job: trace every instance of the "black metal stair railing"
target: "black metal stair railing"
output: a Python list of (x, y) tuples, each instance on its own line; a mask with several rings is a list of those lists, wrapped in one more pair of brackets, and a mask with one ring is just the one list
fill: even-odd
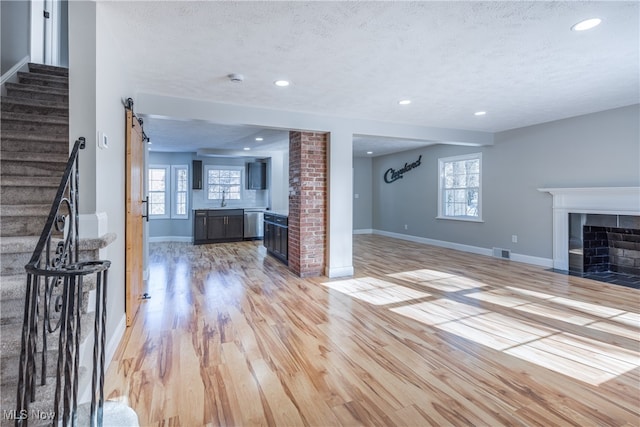
[(80, 368), (81, 321), (83, 311), (83, 295), (88, 275), (96, 274), (95, 317), (94, 325), (90, 419), (81, 422), (101, 426), (104, 395), (106, 303), (107, 277), (110, 261), (79, 261), (78, 199), (79, 169), (78, 152), (85, 147), (85, 138), (79, 138), (74, 145), (44, 228), (31, 258), (26, 266), (27, 278), (17, 394), (16, 426), (27, 426), (32, 415), (29, 408), (36, 399), (37, 388), (46, 385), (51, 375), (47, 373), (48, 344), (47, 339), (57, 339), (57, 361), (55, 377), (55, 395), (48, 419), (53, 425), (74, 426), (78, 424), (78, 400)]

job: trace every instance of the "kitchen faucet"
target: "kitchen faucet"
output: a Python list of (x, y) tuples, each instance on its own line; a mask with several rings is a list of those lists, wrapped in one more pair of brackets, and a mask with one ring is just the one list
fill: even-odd
[(223, 190), (222, 195), (221, 203), (221, 207), (225, 207), (226, 205), (225, 194), (226, 190)]

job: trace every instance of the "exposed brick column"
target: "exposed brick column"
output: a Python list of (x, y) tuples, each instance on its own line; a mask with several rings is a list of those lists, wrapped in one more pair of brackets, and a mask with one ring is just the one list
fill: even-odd
[(327, 212), (327, 133), (320, 133), (291, 131), (289, 149), (289, 253), (289, 268), (301, 277), (310, 277), (324, 274), (327, 232), (326, 218)]

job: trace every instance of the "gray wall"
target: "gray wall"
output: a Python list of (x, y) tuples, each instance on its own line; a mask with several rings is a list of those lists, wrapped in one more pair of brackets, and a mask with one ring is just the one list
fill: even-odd
[[(536, 191), (541, 187), (579, 187), (640, 186), (640, 158), (639, 105), (626, 107), (498, 133), (494, 146), (472, 147), (439, 145), (377, 158), (373, 162), (373, 229), (486, 248), (498, 247), (510, 249), (515, 253), (548, 259), (552, 258), (552, 200), (549, 194)], [(438, 169), (438, 158), (482, 151), (483, 223), (437, 219)], [(422, 166), (405, 174), (404, 178), (391, 184), (383, 183), (382, 175), (390, 166), (398, 170), (406, 162), (414, 161), (422, 154)], [(511, 243), (511, 237), (518, 234), (518, 243)]]
[(1, 75), (6, 72), (30, 53), (30, 2), (26, 1), (0, 1), (1, 27), (1, 46), (0, 63)]
[(354, 172), (353, 181), (354, 197), (353, 206), (353, 230), (371, 230), (373, 225), (372, 202), (372, 198), (373, 194), (372, 189), (372, 158), (353, 158), (353, 167)]
[[(192, 236), (193, 218), (191, 211), (193, 200), (193, 191), (190, 191), (187, 210), (190, 216), (186, 219), (150, 219), (149, 224), (149, 237), (160, 237), (173, 236), (188, 237)], [(192, 185), (191, 179), (192, 177), (192, 161), (195, 157), (195, 153), (177, 153), (149, 152), (148, 162), (149, 166), (154, 165), (188, 165), (189, 169), (189, 189)]]

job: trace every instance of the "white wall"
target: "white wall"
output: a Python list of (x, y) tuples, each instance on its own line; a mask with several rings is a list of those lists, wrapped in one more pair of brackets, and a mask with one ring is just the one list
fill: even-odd
[[(466, 147), (439, 145), (377, 158), (373, 162), (373, 229), (488, 249), (495, 247), (511, 249), (513, 253), (520, 254), (547, 262), (552, 258), (552, 200), (549, 194), (538, 192), (538, 187), (640, 186), (640, 164), (639, 105), (631, 106), (498, 133), (494, 145), (485, 147)], [(483, 173), (483, 223), (476, 223), (437, 219), (438, 171), (438, 158), (482, 151)], [(414, 161), (419, 155), (423, 155), (421, 166), (405, 174), (403, 179), (390, 184), (384, 183), (382, 176), (389, 167), (397, 169), (407, 162)], [(518, 243), (512, 243), (511, 235), (518, 235)]]
[[(125, 114), (122, 99), (133, 96), (133, 89), (127, 82), (125, 65), (120, 62), (119, 47), (113, 44), (107, 17), (102, 14), (102, 4), (93, 2), (69, 2), (70, 122), (70, 134), (72, 141), (79, 136), (86, 136), (87, 148), (80, 153), (80, 213), (90, 217), (99, 214), (104, 220), (101, 226), (103, 231), (117, 234), (117, 238), (105, 251), (104, 258), (111, 261), (108, 286), (107, 337), (108, 342), (118, 333), (124, 315), (125, 247), (125, 146), (124, 142), (125, 124)], [(96, 149), (97, 130), (109, 135), (109, 149)]]

